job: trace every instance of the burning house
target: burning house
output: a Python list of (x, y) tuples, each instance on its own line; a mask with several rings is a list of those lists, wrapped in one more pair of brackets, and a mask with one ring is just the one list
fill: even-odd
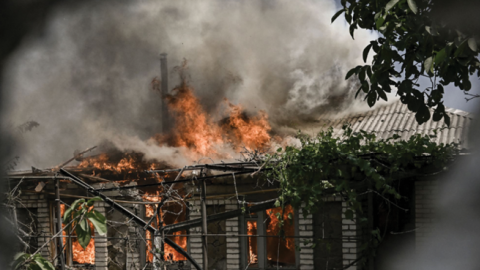
[[(230, 115), (215, 124), (202, 109), (188, 85), (182, 84), (174, 90), (175, 95), (167, 95), (166, 100), (175, 123), (170, 132), (151, 138), (152, 143), (174, 145), (194, 160), (206, 155), (220, 160), (230, 153), (221, 148), (227, 146), (230, 152), (244, 153), (244, 160), (216, 163), (202, 159), (196, 164), (189, 164), (177, 170), (166, 162), (147, 161), (141, 153), (119, 151), (106, 145), (75, 153), (73, 158), (52, 169), (33, 169), (29, 171), (11, 171), (8, 176), (11, 189), (10, 206), (22, 240), (19, 249), (32, 252), (39, 248), (43, 257), (58, 261), (63, 259), (66, 266), (81, 269), (155, 269), (154, 264), (160, 261), (169, 269), (278, 269), (338, 269), (345, 267), (355, 270), (362, 231), (355, 221), (345, 218), (346, 205), (341, 196), (333, 195), (323, 198), (327, 205), (321, 213), (304, 216), (300, 211), (288, 206), (283, 210), (274, 206), (279, 184), (270, 182), (260, 173), (263, 166), (255, 160), (255, 155), (274, 141), (266, 115), (249, 116), (238, 106), (226, 102)], [(337, 119), (324, 118), (315, 125), (341, 130), (343, 123), (350, 123), (354, 131), (364, 130), (374, 132), (382, 139), (398, 133), (404, 140), (413, 134), (427, 134), (440, 127), (437, 139), (439, 143), (460, 142), (462, 148), (467, 148), (467, 132), (472, 118), (469, 114), (456, 110), (447, 111), (452, 120), (450, 127), (443, 127), (441, 123), (430, 121), (421, 126), (416, 125), (414, 114), (398, 101), (374, 110)], [(402, 207), (409, 208), (408, 213), (392, 209), (388, 221), (382, 205), (368, 205), (373, 208), (375, 226), (386, 228), (390, 231), (380, 249), (376, 262), (377, 269), (382, 269), (382, 257), (397, 250), (391, 247), (400, 243), (414, 248), (421, 243), (434, 222), (432, 201), (438, 185), (434, 177), (423, 176), (406, 181), (403, 188), (410, 198)], [(63, 232), (61, 237), (52, 237), (61, 230), (58, 222), (67, 208), (75, 199), (99, 196), (104, 200), (95, 203), (93, 207), (107, 218), (108, 230), (107, 235), (97, 235), (92, 225), (92, 239), (85, 249), (81, 247), (74, 233)], [(284, 237), (279, 236), (278, 222), (284, 222)], [(329, 239), (328, 245), (310, 245)], [(394, 234), (397, 232), (411, 232), (406, 234)]]

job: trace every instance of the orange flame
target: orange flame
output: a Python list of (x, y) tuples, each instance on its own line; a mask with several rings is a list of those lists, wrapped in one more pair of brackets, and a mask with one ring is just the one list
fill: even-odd
[[(248, 260), (248, 264), (254, 264), (258, 263), (258, 258), (257, 241), (257, 237), (248, 237), (248, 247), (249, 253)], [(257, 222), (255, 221), (247, 221), (247, 235), (257, 235)]]
[(168, 95), (166, 98), (169, 108), (174, 114), (176, 124), (173, 135), (174, 146), (186, 147), (201, 155), (215, 154), (215, 144), (222, 144), (223, 142), (221, 131), (218, 126), (214, 124), (209, 116), (201, 106), (199, 101), (194, 95), (191, 87), (189, 87), (184, 81), (180, 86), (175, 88), (176, 95)]
[[(295, 243), (294, 238), (285, 238), (267, 237), (267, 257), (268, 261), (274, 263), (278, 262), (289, 265), (295, 263)], [(283, 224), (284, 235), (289, 236), (295, 235), (293, 214), (294, 212), (292, 205), (287, 205), (284, 210), (282, 215), (282, 208), (280, 207), (270, 209), (266, 211), (268, 217), (266, 229), (267, 235), (274, 236), (278, 236), (280, 231), (278, 215), (283, 219)], [(291, 220), (289, 217), (290, 214)]]
[[(95, 264), (95, 241), (93, 237), (92, 237), (89, 243), (85, 249), (81, 246), (77, 238), (72, 238), (72, 243), (71, 250), (72, 248), (73, 261), (80, 264)], [(60, 208), (62, 218), (65, 211), (65, 205), (61, 203)], [(88, 221), (90, 228), (92, 236), (94, 236), (94, 227), (92, 223)], [(67, 232), (63, 230), (62, 235), (67, 236)], [(63, 238), (63, 244), (66, 245), (66, 238)], [(76, 232), (72, 232), (72, 236), (76, 236)], [(62, 228), (66, 226), (63, 223)]]
[[(186, 258), (170, 246), (168, 245), (164, 245), (164, 259), (171, 261), (179, 261), (186, 260)], [(154, 256), (151, 251), (153, 250), (153, 237), (151, 233), (147, 230), (146, 235), (147, 239), (152, 239), (147, 241), (147, 259), (149, 262), (153, 262), (153, 258)], [(160, 213), (165, 224), (166, 225), (173, 224), (186, 220), (186, 215), (179, 215), (179, 218), (175, 218), (172, 223), (170, 219), (166, 216), (168, 215), (162, 211)], [(186, 250), (187, 246), (187, 238), (184, 236), (170, 236), (169, 239), (173, 240), (175, 243), (185, 250)], [(158, 196), (159, 192), (157, 190), (157, 196), (148, 193), (144, 195), (144, 199), (151, 201), (160, 202), (162, 198)], [(145, 205), (146, 209), (146, 216), (151, 218), (154, 214), (154, 209), (152, 205)], [(172, 234), (176, 235), (182, 235), (186, 234), (186, 231), (179, 231)], [(158, 215), (156, 219), (157, 225), (160, 220), (159, 220)], [(182, 212), (185, 213), (186, 209), (182, 209)]]
[(235, 144), (240, 146), (244, 146), (250, 149), (262, 149), (269, 145), (271, 138), (269, 132), (271, 129), (266, 112), (260, 111), (258, 116), (251, 117), (247, 117), (241, 105), (233, 105), (225, 99), (229, 106), (230, 110), (230, 116), (228, 120), (228, 124), (224, 124), (222, 128), (225, 134), (232, 132), (234, 136)]
[(226, 151), (222, 152), (221, 149), (227, 145), (232, 146), (234, 150), (238, 150), (243, 146), (249, 149), (262, 149), (268, 146), (272, 137), (270, 135), (271, 127), (268, 121), (268, 117), (266, 113), (261, 110), (258, 116), (249, 117), (240, 105), (233, 105), (225, 99), (228, 105), (228, 117), (220, 123), (215, 122), (212, 116), (208, 114), (202, 107), (199, 100), (195, 96), (193, 92), (193, 88), (184, 81), (180, 86), (176, 87), (173, 91), (175, 95), (172, 94), (165, 97), (170, 111), (171, 111), (175, 120), (175, 127), (169, 135), (156, 135), (154, 138), (158, 143), (163, 144), (167, 143), (171, 146), (178, 147), (186, 147), (196, 156), (229, 157)]

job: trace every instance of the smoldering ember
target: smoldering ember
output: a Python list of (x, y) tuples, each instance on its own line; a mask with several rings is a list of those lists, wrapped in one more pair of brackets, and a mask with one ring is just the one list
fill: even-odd
[[(398, 269), (388, 263), (391, 257), (409, 258), (424, 244), (438, 219), (433, 208), (439, 184), (448, 167), (469, 155), (468, 133), (474, 116), (461, 110), (445, 108), (451, 124), (430, 120), (419, 126), (414, 113), (392, 95), (388, 100), (369, 109), (354, 97), (359, 83), (355, 77), (344, 81), (345, 71), (360, 58), (352, 55), (365, 46), (332, 39), (337, 34), (315, 18), (320, 14), (331, 19), (335, 4), (300, 3), (296, 13), (291, 13), (292, 4), (232, 4), (226, 10), (239, 9), (240, 18), (251, 16), (252, 22), (231, 20), (215, 5), (209, 6), (204, 15), (195, 14), (204, 4), (160, 4), (147, 1), (133, 8), (129, 5), (117, 13), (100, 3), (97, 11), (86, 9), (77, 14), (60, 9), (53, 17), (45, 43), (25, 47), (12, 61), (9, 85), (20, 89), (11, 100), (25, 100), (25, 105), (11, 105), (12, 122), (23, 120), (11, 128), (17, 154), (4, 165), (7, 171), (1, 178), (9, 190), (2, 207), (7, 208), (5, 220), (12, 225), (17, 242), (10, 247), (19, 253), (12, 261), (14, 269), (94, 269), (98, 270), (169, 269), (370, 269)], [(91, 32), (79, 27), (85, 23), (98, 26), (94, 39), (81, 40)], [(121, 12), (139, 21), (121, 30), (117, 27), (124, 22)], [(326, 51), (320, 56), (313, 56), (312, 51), (321, 43)], [(382, 151), (387, 148), (396, 150), (406, 161)], [(307, 27), (312, 21), (325, 29), (318, 32)], [(63, 11), (75, 18), (63, 25)], [(96, 19), (91, 21), (82, 16), (90, 11)], [(360, 33), (358, 39), (365, 42), (370, 34)], [(291, 15), (293, 22), (286, 24), (281, 19)], [(354, 150), (342, 153), (346, 144)], [(202, 24), (201, 30), (191, 25)], [(51, 41), (62, 35), (61, 41)], [(157, 55), (157, 45), (163, 52)], [(270, 31), (279, 37), (268, 36)]]

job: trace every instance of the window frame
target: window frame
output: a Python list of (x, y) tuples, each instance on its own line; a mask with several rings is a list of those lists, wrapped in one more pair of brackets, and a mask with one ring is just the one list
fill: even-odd
[[(265, 270), (273, 270), (277, 268), (275, 267), (267, 268), (266, 243), (266, 237), (257, 237), (257, 249), (258, 267), (247, 267), (248, 263), (248, 237), (241, 237), (240, 242), (240, 260), (241, 260), (240, 264), (242, 269)], [(247, 221), (252, 220), (257, 221), (257, 235), (266, 235), (266, 229), (265, 222), (266, 218), (266, 213), (267, 209), (260, 211), (255, 213), (256, 217), (252, 217), (247, 214), (241, 215), (239, 220), (240, 222), (240, 228), (241, 234), (247, 234)], [(300, 252), (296, 248), (295, 253), (295, 266), (286, 267), (282, 267), (282, 269), (289, 269), (287, 270), (299, 269), (300, 265)], [(294, 228), (295, 236), (299, 235), (299, 223), (298, 225), (299, 217), (298, 210), (294, 208)], [(301, 238), (295, 237), (295, 245), (296, 247), (300, 246)], [(268, 209), (271, 209), (276, 208), (274, 207)]]

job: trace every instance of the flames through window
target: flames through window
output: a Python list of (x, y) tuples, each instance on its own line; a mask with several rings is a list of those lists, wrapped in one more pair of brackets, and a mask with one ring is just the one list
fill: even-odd
[[(248, 235), (246, 243), (247, 247), (246, 264), (249, 268), (274, 268), (278, 266), (284, 268), (292, 268), (296, 265), (295, 242), (295, 238), (289, 236), (295, 236), (295, 226), (294, 209), (289, 205), (282, 211), (281, 207), (270, 209), (256, 215), (251, 215), (246, 218), (246, 231)], [(283, 222), (283, 228), (280, 230), (280, 222)], [(256, 237), (256, 235), (265, 235), (268, 237)]]
[[(172, 202), (164, 205), (161, 210), (161, 216), (164, 225), (168, 225), (177, 223), (182, 221), (186, 221), (187, 215), (187, 208), (184, 202)], [(186, 258), (166, 243), (164, 246), (164, 259), (168, 261), (181, 261), (186, 260)], [(185, 250), (187, 249), (187, 236), (180, 236), (186, 234), (186, 231), (179, 231), (172, 234), (175, 236), (168, 236), (169, 239), (174, 241), (178, 245)], [(148, 231), (146, 233), (147, 242), (147, 246), (146, 257), (148, 262), (153, 262), (154, 255), (152, 253), (154, 249), (153, 235)], [(146, 205), (146, 217), (152, 217), (154, 213), (154, 207), (151, 205)], [(161, 219), (157, 217), (154, 221), (153, 226), (159, 227), (160, 220)], [(156, 197), (150, 197), (151, 199)]]
[[(71, 264), (95, 264), (95, 241), (94, 236), (95, 236), (93, 224), (89, 220), (88, 222), (92, 235), (92, 237), (89, 243), (85, 249), (81, 246), (76, 236), (75, 231), (70, 232), (71, 238), (63, 237), (63, 244), (66, 248), (65, 247), (67, 263), (71, 261)], [(60, 208), (62, 218), (65, 211), (65, 205), (61, 203)], [(63, 236), (67, 236), (69, 234), (65, 231), (62, 232)], [(63, 223), (61, 227), (66, 227)]]

